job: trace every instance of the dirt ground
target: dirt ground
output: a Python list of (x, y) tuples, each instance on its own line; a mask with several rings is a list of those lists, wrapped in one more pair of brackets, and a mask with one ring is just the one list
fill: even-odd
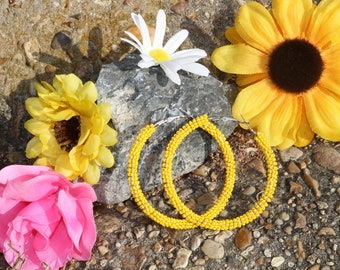
[[(98, 235), (91, 260), (87, 262), (71, 261), (65, 269), (120, 269), (124, 270), (145, 269), (189, 269), (194, 270), (215, 269), (288, 269), (333, 270), (340, 269), (340, 230), (339, 226), (340, 200), (340, 177), (328, 164), (327, 153), (339, 150), (339, 145), (317, 138), (306, 148), (294, 148), (292, 153), (276, 151), (279, 165), (279, 182), (273, 201), (262, 216), (247, 226), (246, 230), (212, 231), (201, 229), (181, 231), (171, 230), (154, 223), (139, 210), (132, 200), (109, 206), (95, 204), (95, 212)], [(23, 128), (23, 124), (29, 117), (24, 108), (25, 99), (36, 94), (33, 84), (35, 80), (45, 80), (50, 82), (55, 74), (74, 72), (85, 81), (89, 80), (96, 81), (102, 65), (123, 58), (131, 48), (120, 41), (124, 31), (133, 25), (130, 12), (141, 13), (151, 26), (160, 7), (166, 10), (168, 22), (167, 36), (171, 35), (183, 28), (190, 30), (189, 39), (184, 43), (183, 48), (197, 47), (205, 49), (209, 56), (214, 48), (226, 43), (223, 29), (232, 25), (238, 9), (245, 0), (176, 0), (172, 1), (154, 0), (21, 0), (2, 0), (0, 7), (0, 137), (0, 168), (10, 164), (32, 164), (25, 157), (25, 148), (30, 136)], [(250, 135), (238, 127), (230, 138), (238, 166), (237, 183), (225, 217), (235, 216), (251, 206), (259, 197), (265, 185), (265, 167), (262, 156)], [(197, 211), (204, 211), (215, 201), (223, 184), (225, 170), (219, 151), (209, 157), (201, 168), (175, 181), (182, 198), (195, 206)], [(175, 215), (161, 187), (148, 193), (149, 200), (162, 211)], [(235, 84), (230, 77), (217, 71), (208, 57), (202, 61), (211, 70), (211, 74), (225, 83)], [(328, 147), (323, 162), (315, 162), (314, 153), (317, 147)], [(316, 192), (315, 182), (308, 181), (306, 174), (315, 179), (320, 195)], [(1, 255), (0, 269), (9, 269)], [(300, 169), (303, 163), (307, 164), (310, 174)], [(207, 249), (220, 253), (218, 257), (208, 252)], [(261, 1), (266, 7), (270, 1)]]

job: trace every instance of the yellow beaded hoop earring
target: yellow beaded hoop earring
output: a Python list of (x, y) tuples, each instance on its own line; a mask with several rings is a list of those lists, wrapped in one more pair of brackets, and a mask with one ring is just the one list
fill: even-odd
[[(229, 220), (214, 220), (215, 217), (223, 210), (231, 195), (234, 186), (235, 178), (235, 164), (232, 151), (222, 132), (213, 124), (208, 119), (206, 114), (192, 120), (178, 130), (169, 143), (164, 155), (162, 169), (162, 174), (165, 190), (171, 202), (185, 219), (178, 219), (166, 216), (157, 210), (148, 202), (141, 189), (138, 177), (138, 165), (140, 154), (144, 145), (154, 132), (156, 128), (152, 124), (145, 127), (138, 136), (132, 147), (128, 163), (128, 175), (131, 192), (137, 204), (145, 214), (158, 223), (164, 226), (176, 229), (189, 229), (199, 227), (216, 230), (230, 230), (245, 225), (253, 220), (261, 214), (274, 194), (276, 184), (277, 170), (275, 156), (271, 148), (268, 143), (260, 133), (255, 138), (264, 152), (266, 158), (268, 169), (268, 182), (265, 191), (256, 205), (250, 210), (244, 214), (236, 218)], [(191, 132), (197, 128), (201, 128), (212, 136), (218, 143), (223, 153), (227, 169), (226, 174), (226, 180), (223, 189), (219, 198), (215, 205), (202, 215), (198, 215), (184, 205), (176, 192), (172, 178), (172, 163), (175, 152), (180, 144)]]
[(162, 177), (165, 190), (172, 204), (186, 220), (206, 229), (219, 230), (231, 230), (246, 225), (255, 219), (263, 212), (274, 195), (277, 179), (277, 168), (275, 156), (268, 142), (262, 134), (258, 133), (255, 138), (256, 141), (259, 145), (265, 155), (268, 169), (267, 184), (264, 192), (254, 207), (245, 213), (233, 219), (218, 220), (214, 219), (224, 208), (224, 205), (218, 203), (222, 200), (224, 204), (223, 196), (228, 196), (228, 200), (229, 200), (233, 187), (225, 184), (224, 188), (217, 203), (203, 215), (198, 215), (186, 206), (177, 194), (172, 178), (172, 162), (176, 151), (183, 139), (195, 129), (199, 127), (212, 134), (209, 130), (213, 124), (208, 121), (207, 115), (203, 115), (197, 119), (194, 123), (189, 123), (183, 127), (173, 136), (168, 145), (164, 155), (162, 166)]

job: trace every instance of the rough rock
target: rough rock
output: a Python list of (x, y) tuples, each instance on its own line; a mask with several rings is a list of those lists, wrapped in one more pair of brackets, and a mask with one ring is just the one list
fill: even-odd
[[(115, 164), (112, 169), (103, 170), (100, 183), (95, 188), (99, 202), (111, 204), (123, 201), (130, 197), (130, 192), (127, 175), (127, 163), (130, 149), (136, 137), (142, 128), (148, 124), (167, 121), (159, 126), (142, 151), (139, 170), (139, 178), (141, 182), (142, 189), (146, 191), (157, 186), (162, 182), (160, 173), (162, 157), (167, 144), (178, 128), (189, 120), (187, 114), (194, 117), (207, 113), (211, 118), (215, 118), (214, 122), (226, 136), (229, 136), (237, 124), (234, 122), (221, 120), (222, 117), (231, 117), (231, 108), (226, 96), (226, 92), (232, 89), (224, 89), (221, 82), (212, 77), (199, 77), (191, 74), (181, 73), (182, 85), (176, 85), (167, 78), (159, 67), (153, 67), (149, 69), (140, 69), (137, 65), (140, 57), (133, 53), (120, 62), (114, 62), (103, 67), (96, 84), (99, 94), (98, 102), (106, 102), (111, 106), (113, 127), (118, 131), (118, 143), (113, 149)], [(217, 143), (206, 133), (202, 131), (195, 131), (179, 146), (173, 164), (173, 178), (187, 173), (199, 167), (208, 155), (216, 149)]]

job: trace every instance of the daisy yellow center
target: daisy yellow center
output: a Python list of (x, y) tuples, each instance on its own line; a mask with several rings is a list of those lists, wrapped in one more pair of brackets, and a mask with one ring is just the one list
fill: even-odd
[(70, 152), (73, 147), (77, 145), (80, 135), (80, 117), (78, 116), (74, 116), (68, 120), (59, 121), (54, 124), (54, 134), (57, 141), (60, 146), (60, 148), (68, 152)]
[(149, 52), (149, 55), (157, 61), (155, 62), (159, 62), (168, 61), (170, 58), (169, 54), (163, 49), (161, 48), (156, 48), (158, 49), (154, 49)]
[(271, 54), (269, 58), (269, 76), (270, 78), (276, 86), (285, 91), (293, 93), (301, 93), (309, 90), (318, 82), (322, 73), (324, 66), (319, 50), (313, 45), (306, 40), (298, 39), (293, 39), (291, 40), (287, 40), (278, 45)]

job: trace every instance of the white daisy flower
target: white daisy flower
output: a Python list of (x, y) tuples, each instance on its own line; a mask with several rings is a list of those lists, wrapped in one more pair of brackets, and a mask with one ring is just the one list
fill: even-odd
[(132, 13), (131, 16), (134, 22), (140, 31), (142, 38), (142, 44), (135, 35), (127, 31), (124, 32), (133, 40), (122, 38), (122, 40), (132, 45), (140, 51), (142, 60), (138, 64), (139, 67), (144, 68), (148, 68), (152, 66), (160, 65), (168, 77), (177, 84), (181, 84), (181, 81), (177, 71), (181, 69), (202, 76), (208, 76), (209, 70), (204, 66), (196, 62), (201, 58), (207, 56), (206, 51), (199, 49), (189, 49), (175, 52), (188, 36), (188, 30), (182, 30), (178, 32), (168, 40), (166, 44), (163, 47), (163, 41), (166, 29), (166, 16), (164, 10), (159, 10), (157, 16), (155, 33), (153, 42), (151, 42), (149, 31), (147, 26), (142, 16)]

